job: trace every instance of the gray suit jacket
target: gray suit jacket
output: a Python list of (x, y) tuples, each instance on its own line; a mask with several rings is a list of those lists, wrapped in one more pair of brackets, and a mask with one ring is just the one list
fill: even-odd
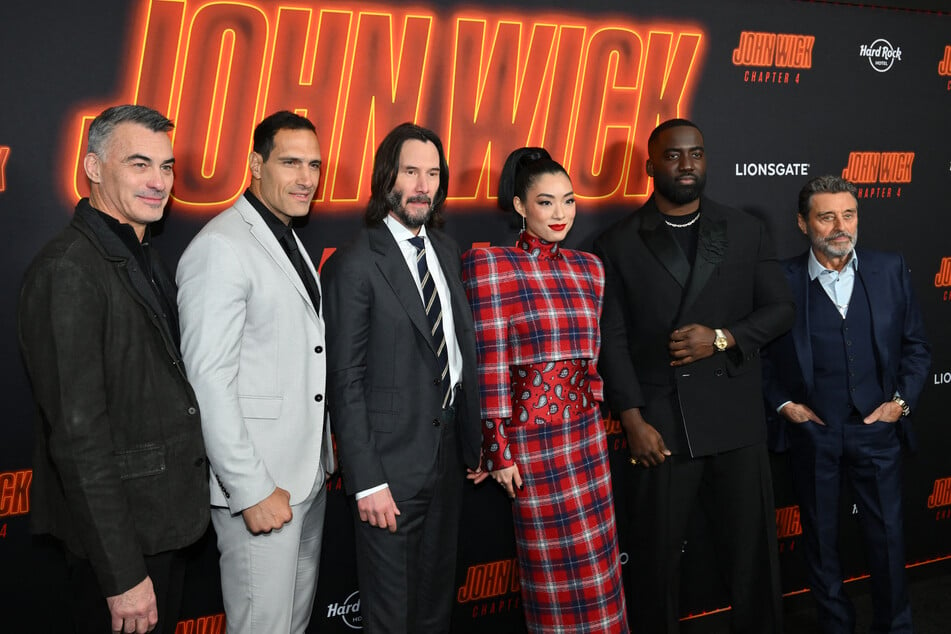
[[(352, 243), (336, 251), (322, 268), (328, 338), (328, 377), (331, 415), (346, 489), (350, 495), (387, 482), (396, 501), (415, 496), (434, 467), (442, 431), (438, 426), (442, 405), (438, 365), (427, 318), (416, 285), (396, 241), (385, 224), (363, 229)], [(461, 283), (460, 252), (453, 240), (437, 230), (427, 230), (449, 287), (457, 340), (463, 357), (463, 390), (456, 395), (456, 433), (465, 463), (474, 468), (478, 465), (481, 436), (478, 405), (473, 318)]]
[[(230, 208), (211, 220), (192, 241), (181, 258), (177, 272), (183, 358), (203, 412), (202, 428), (212, 473), (211, 503), (237, 513), (267, 497), (277, 485), (289, 492), (291, 505), (302, 502), (312, 489), (319, 467), (330, 473), (333, 469), (332, 443), (325, 413), (325, 381), (326, 357), (323, 324), (297, 272), (262, 217), (243, 196)], [(301, 244), (300, 250), (313, 272), (313, 265)]]

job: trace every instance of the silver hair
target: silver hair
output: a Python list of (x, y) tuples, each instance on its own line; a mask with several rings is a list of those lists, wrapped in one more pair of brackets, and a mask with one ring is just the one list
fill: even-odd
[(166, 117), (154, 109), (140, 105), (128, 104), (111, 107), (105, 110), (94, 119), (90, 126), (88, 138), (87, 152), (102, 156), (109, 139), (118, 125), (124, 123), (133, 123), (141, 125), (154, 132), (169, 132), (174, 128), (174, 124)]

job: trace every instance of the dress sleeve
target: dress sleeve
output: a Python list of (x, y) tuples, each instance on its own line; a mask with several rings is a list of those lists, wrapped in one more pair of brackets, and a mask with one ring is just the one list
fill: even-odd
[(474, 318), (481, 414), (484, 419), (511, 418), (511, 404), (510, 355), (508, 335), (508, 321), (503, 301), (506, 286), (514, 283), (511, 275), (506, 274), (504, 264), (489, 249), (472, 249), (463, 256), (463, 280)]
[(512, 453), (507, 436), (506, 430), (511, 420), (507, 418), (491, 418), (482, 420), (482, 432), (483, 436), (482, 449), (482, 465), (486, 471), (494, 471), (515, 465), (515, 457)]
[[(605, 273), (603, 264), (600, 259), (592, 254), (588, 254), (589, 264), (589, 276), (598, 324), (602, 318), (604, 301)], [(595, 327), (595, 334), (594, 357), (590, 360), (588, 369), (592, 395), (597, 402), (604, 402), (604, 392), (603, 381), (598, 371), (597, 365), (601, 346), (601, 338), (600, 327)]]

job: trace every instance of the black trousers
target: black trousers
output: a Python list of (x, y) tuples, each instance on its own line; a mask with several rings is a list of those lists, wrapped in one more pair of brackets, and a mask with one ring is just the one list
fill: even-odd
[[(629, 584), (626, 594), (632, 631), (655, 634), (679, 632), (680, 565), (682, 548), (691, 514), (697, 510), (707, 513), (721, 572), (731, 598), (731, 631), (737, 633), (764, 634), (782, 632), (782, 603), (772, 485), (768, 453), (763, 443), (715, 455), (697, 458), (680, 455), (671, 456), (661, 465), (650, 468), (632, 467), (630, 471), (632, 501), (630, 522), (632, 533)], [(704, 583), (704, 580), (690, 579), (688, 583)]]
[[(107, 634), (112, 631), (111, 618), (105, 598), (89, 561), (66, 552), (66, 569), (70, 616), (74, 634)], [(158, 622), (154, 632), (158, 634), (174, 634), (178, 620), (182, 599), (187, 557), (182, 552), (176, 550), (145, 557), (146, 566), (156, 597), (158, 612)]]
[(465, 471), (456, 437), (454, 409), (444, 409), (441, 428), (443, 433), (435, 466), (422, 490), (411, 499), (394, 500), (400, 512), (395, 533), (372, 526), (360, 520), (355, 501), (351, 498), (355, 529), (356, 553), (363, 630), (368, 634), (433, 634), (448, 633), (454, 600), (457, 542), (465, 477)]

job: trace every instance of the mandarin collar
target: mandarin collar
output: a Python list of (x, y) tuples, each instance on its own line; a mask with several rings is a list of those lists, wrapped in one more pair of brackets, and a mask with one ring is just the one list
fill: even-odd
[(530, 234), (526, 231), (522, 231), (519, 236), (517, 246), (526, 252), (541, 259), (558, 259), (562, 257), (559, 242), (548, 242)]

